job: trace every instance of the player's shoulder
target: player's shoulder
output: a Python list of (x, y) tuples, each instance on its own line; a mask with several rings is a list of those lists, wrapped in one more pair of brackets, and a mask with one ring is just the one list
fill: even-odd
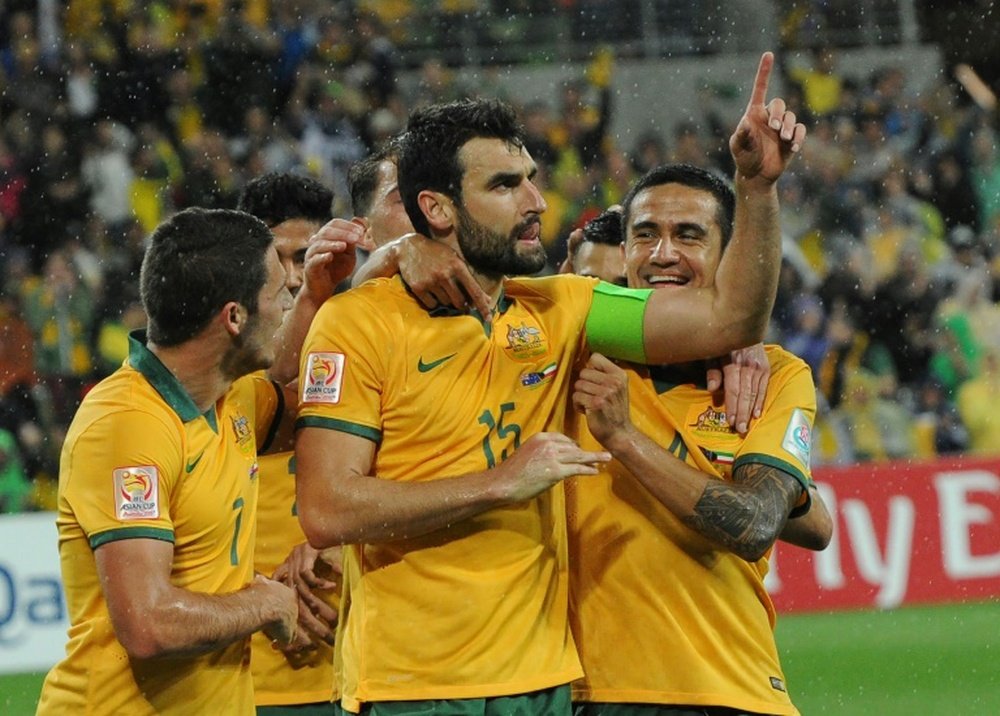
[(404, 283), (398, 275), (391, 277), (370, 279), (359, 285), (337, 294), (328, 299), (327, 303), (374, 302), (378, 301), (395, 300), (409, 296), (408, 292)]
[(596, 278), (580, 276), (572, 274), (554, 274), (545, 276), (509, 278), (505, 280), (504, 289), (506, 294), (511, 297), (532, 297), (547, 298), (558, 301), (562, 298), (579, 294), (591, 295), (599, 282)]
[(793, 373), (799, 371), (810, 371), (808, 364), (802, 359), (778, 345), (774, 344), (767, 344), (765, 347), (765, 352), (771, 367), (772, 373), (784, 372)]
[(278, 391), (278, 387), (265, 370), (258, 370), (238, 378), (232, 382), (224, 398), (226, 403), (245, 397), (255, 397), (260, 394), (271, 395)]
[(183, 419), (170, 401), (172, 396), (164, 396), (138, 371), (126, 365), (99, 383), (85, 396), (72, 421), (65, 442), (72, 444), (79, 440), (92, 439), (119, 442), (122, 435), (143, 439), (178, 434), (183, 428)]
[(369, 324), (378, 319), (402, 311), (405, 305), (414, 300), (399, 277), (395, 276), (390, 278), (381, 278), (371, 279), (358, 286), (332, 296), (322, 305), (314, 321), (334, 320), (348, 322), (353, 321), (365, 324)]

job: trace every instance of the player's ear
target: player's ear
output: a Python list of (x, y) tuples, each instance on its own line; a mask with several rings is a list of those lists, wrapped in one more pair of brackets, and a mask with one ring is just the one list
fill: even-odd
[(452, 199), (443, 193), (430, 190), (423, 190), (417, 196), (418, 204), (432, 229), (445, 233), (453, 227), (455, 215), (455, 207)]
[(241, 303), (234, 301), (230, 301), (225, 304), (219, 313), (219, 319), (227, 333), (232, 336), (236, 336), (240, 334), (245, 326), (250, 313)]

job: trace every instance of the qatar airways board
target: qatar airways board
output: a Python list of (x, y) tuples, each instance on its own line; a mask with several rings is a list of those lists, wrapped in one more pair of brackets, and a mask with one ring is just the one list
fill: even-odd
[(30, 672), (48, 669), (64, 656), (69, 624), (60, 574), (55, 513), (27, 513), (16, 515), (6, 515), (0, 518), (0, 673)]
[(1000, 459), (961, 459), (920, 462), (875, 463), (834, 469), (817, 469), (813, 475), (836, 521), (833, 540), (825, 552), (813, 553), (781, 543), (776, 547), (766, 583), (779, 613), (857, 608), (890, 608), (905, 604), (987, 600), (1000, 597)]

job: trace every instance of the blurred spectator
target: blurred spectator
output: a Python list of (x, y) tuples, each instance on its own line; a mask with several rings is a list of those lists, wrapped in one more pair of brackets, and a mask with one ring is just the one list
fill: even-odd
[(17, 445), (13, 435), (7, 431), (0, 428), (0, 513), (18, 513), (27, 507), (32, 488), (22, 465)]
[(34, 339), (35, 367), (52, 394), (57, 420), (67, 425), (81, 397), (80, 391), (85, 379), (92, 377), (93, 365), (90, 339), (95, 317), (94, 298), (85, 283), (81, 281), (66, 251), (60, 248), (51, 252), (46, 260), (42, 277), (29, 279), (22, 288), (24, 314)]
[(630, 156), (632, 166), (636, 173), (641, 176), (652, 169), (669, 161), (667, 150), (661, 135), (656, 130), (648, 130), (640, 135)]
[(928, 201), (933, 201), (940, 211), (948, 228), (953, 228), (959, 225), (977, 226), (979, 218), (978, 203), (969, 174), (954, 151), (945, 151), (935, 158), (930, 173), (933, 183), (932, 192), (925, 197)]
[(40, 144), (29, 161), (34, 170), (28, 174), (28, 183), (22, 196), (21, 207), (21, 240), (31, 251), (33, 270), (40, 270), (47, 254), (82, 224), (88, 210), (89, 191), (81, 176), (80, 167), (79, 142), (70, 143), (62, 124), (48, 123), (42, 130)]
[(548, 105), (540, 101), (535, 101), (528, 104), (523, 110), (522, 115), (525, 131), (525, 147), (535, 162), (550, 167), (554, 166), (558, 157), (558, 153), (551, 140), (552, 122)]
[(843, 404), (840, 409), (850, 434), (854, 450), (854, 457), (859, 460), (875, 460), (898, 459), (912, 457), (915, 452), (913, 420), (903, 406), (878, 396), (878, 382), (875, 376), (864, 370), (857, 370), (848, 377), (844, 389)]
[(843, 81), (836, 69), (836, 58), (833, 48), (826, 46), (819, 46), (812, 50), (811, 64), (803, 66), (793, 66), (787, 69), (788, 76), (800, 86), (804, 101), (804, 105), (812, 117), (820, 117), (831, 113), (840, 106), (841, 90)]
[(982, 356), (982, 369), (980, 375), (967, 381), (959, 389), (956, 402), (959, 414), (970, 435), (970, 448), (972, 452), (980, 454), (1000, 454), (1000, 414), (997, 410), (997, 406), (1000, 402), (1000, 346), (990, 345), (984, 349)]
[(916, 383), (922, 378), (933, 351), (932, 332), (933, 319), (941, 296), (938, 287), (932, 285), (926, 264), (917, 246), (908, 242), (900, 249), (896, 270), (875, 290), (873, 324), (879, 327), (878, 339), (887, 349), (892, 358), (898, 379), (903, 383)]
[(917, 456), (922, 457), (929, 457), (959, 453), (966, 451), (969, 445), (969, 434), (954, 403), (948, 399), (943, 386), (934, 379), (926, 379), (920, 384), (917, 392), (915, 410), (915, 431)]
[(108, 120), (99, 120), (94, 127), (92, 135), (86, 143), (80, 169), (85, 186), (90, 190), (90, 208), (114, 234), (121, 233), (132, 216), (131, 197), (134, 174), (129, 155), (135, 143), (134, 137), (129, 130)]
[(260, 27), (253, 23), (245, 11), (244, 0), (224, 0), (217, 33), (204, 45), (206, 90), (202, 104), (207, 122), (229, 136), (238, 130), (242, 117), (234, 108), (250, 105), (275, 106), (275, 71), (282, 48), (279, 38), (268, 28)]
[(820, 300), (812, 294), (802, 294), (795, 299), (792, 308), (792, 327), (786, 334), (782, 342), (784, 348), (802, 359), (808, 364), (814, 375), (818, 375), (829, 350), (830, 342), (825, 332), (825, 314)]

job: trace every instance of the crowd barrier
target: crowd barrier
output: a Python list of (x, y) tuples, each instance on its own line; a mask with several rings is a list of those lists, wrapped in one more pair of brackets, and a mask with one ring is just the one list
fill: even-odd
[[(814, 476), (837, 523), (833, 541), (823, 553), (813, 553), (781, 543), (774, 551), (767, 583), (779, 613), (867, 608), (891, 608), (910, 603), (939, 603), (1000, 598), (1000, 459), (964, 459), (868, 464), (832, 469), (816, 469)], [(54, 515), (48, 512), (0, 517), (0, 673), (45, 670), (63, 656), (68, 621), (60, 579)]]

